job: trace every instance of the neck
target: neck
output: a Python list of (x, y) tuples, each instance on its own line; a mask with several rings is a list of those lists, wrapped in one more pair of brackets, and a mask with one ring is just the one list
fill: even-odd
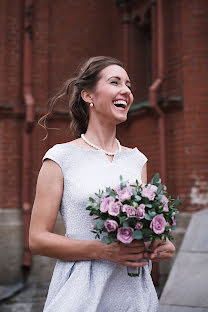
[(85, 135), (87, 139), (96, 145), (105, 150), (107, 150), (112, 151), (116, 149), (118, 145), (117, 144), (115, 140), (116, 134), (116, 126), (102, 125), (102, 126), (99, 124), (95, 124), (89, 123), (87, 130)]

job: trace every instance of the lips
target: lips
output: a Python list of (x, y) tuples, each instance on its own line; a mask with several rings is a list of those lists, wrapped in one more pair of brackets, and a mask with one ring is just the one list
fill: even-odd
[(127, 107), (127, 101), (123, 100), (115, 100), (117, 101), (113, 101), (113, 105), (118, 109), (123, 110)]

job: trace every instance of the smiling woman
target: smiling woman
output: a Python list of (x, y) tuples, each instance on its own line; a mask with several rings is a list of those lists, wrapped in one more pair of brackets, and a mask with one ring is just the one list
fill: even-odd
[[(44, 312), (84, 312), (116, 312), (154, 312), (158, 311), (158, 300), (150, 274), (150, 256), (145, 251), (144, 241), (134, 241), (127, 244), (115, 242), (109, 245), (104, 244), (94, 238), (94, 234), (91, 233), (91, 218), (85, 209), (89, 198), (96, 192), (108, 186), (113, 187), (119, 184), (121, 174), (126, 181), (133, 182), (137, 179), (141, 183), (147, 183), (146, 156), (136, 148), (132, 149), (122, 146), (116, 138), (116, 126), (127, 119), (127, 113), (133, 101), (130, 80), (120, 61), (113, 58), (100, 56), (91, 58), (80, 67), (78, 75), (74, 78), (68, 80), (59, 94), (52, 99), (50, 111), (41, 121), (45, 128), (45, 121), (49, 113), (52, 112), (57, 101), (65, 95), (69, 95), (69, 111), (71, 118), (71, 128), (77, 138), (73, 141), (62, 144), (57, 144), (47, 151), (43, 159), (43, 164), (38, 177), (37, 186), (30, 227), (30, 248), (34, 253), (58, 259), (54, 271), (45, 305)], [(66, 230), (65, 237), (53, 233), (55, 221), (59, 210), (60, 210)], [(136, 278), (129, 277), (126, 273), (126, 267), (141, 267), (141, 275)], [(165, 247), (169, 258), (174, 248), (168, 241)], [(159, 242), (154, 250), (160, 251)]]
[(87, 103), (93, 103), (94, 105), (89, 112), (89, 122), (88, 129), (86, 133), (87, 137), (91, 136), (88, 130), (91, 128), (91, 124), (94, 125), (96, 120), (102, 123), (104, 118), (108, 125), (109, 131), (115, 135), (115, 125), (125, 121), (127, 118), (127, 113), (133, 101), (133, 95), (130, 88), (130, 81), (128, 76), (125, 70), (121, 66), (114, 64), (106, 67), (100, 71), (100, 78), (97, 83), (96, 88), (89, 90), (83, 89), (81, 92), (82, 99)]
[[(53, 97), (51, 101), (50, 106), (48, 113), (39, 120), (39, 124), (46, 129), (46, 139), (48, 134), (47, 132), (46, 121), (49, 115), (53, 112), (56, 105), (61, 98), (70, 97), (66, 100), (68, 100), (69, 113), (71, 121), (70, 127), (75, 137), (79, 138), (81, 134), (86, 132), (89, 120), (89, 115), (90, 109), (95, 104), (91, 102), (85, 102), (81, 94), (82, 90), (92, 91), (96, 89), (96, 84), (100, 79), (101, 75), (101, 71), (109, 66), (113, 65), (117, 65), (118, 67), (123, 68), (123, 66), (121, 62), (115, 58), (103, 56), (98, 56), (91, 58), (79, 66), (77, 70), (78, 74), (74, 77), (68, 79), (63, 86), (59, 92)], [(110, 80), (105, 82), (109, 84), (119, 85), (119, 77), (109, 77)], [(129, 82), (127, 82), (129, 86)]]

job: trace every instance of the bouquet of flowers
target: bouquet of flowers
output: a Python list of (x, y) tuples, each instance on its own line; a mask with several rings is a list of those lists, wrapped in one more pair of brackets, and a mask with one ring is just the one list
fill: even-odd
[[(159, 174), (157, 173), (153, 178), (149, 184), (139, 184), (138, 180), (131, 184), (127, 181), (123, 181), (122, 175), (120, 178), (120, 184), (114, 188), (107, 187), (105, 190), (99, 190), (99, 193), (95, 193), (95, 197), (89, 197), (89, 206), (85, 209), (89, 210), (92, 217), (92, 231), (95, 235), (95, 238), (99, 238), (104, 243), (109, 244), (113, 242), (131, 243), (134, 239), (148, 241), (153, 241), (157, 239), (163, 240), (167, 238), (172, 240), (171, 230), (175, 229), (176, 223), (175, 216), (178, 212), (177, 207), (182, 204), (179, 199), (172, 199), (170, 195), (168, 195), (166, 186), (161, 184), (161, 179)], [(128, 273), (131, 276), (138, 276), (139, 274)]]

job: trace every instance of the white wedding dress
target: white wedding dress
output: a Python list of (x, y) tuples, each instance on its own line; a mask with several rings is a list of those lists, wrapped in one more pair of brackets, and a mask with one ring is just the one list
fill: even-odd
[[(50, 285), (48, 294), (44, 309), (44, 312), (157, 312), (159, 308), (157, 295), (150, 274), (150, 268), (151, 264), (142, 268), (139, 277), (128, 277), (126, 267), (111, 262), (95, 260), (87, 261), (64, 261), (58, 260), (56, 264)], [(88, 198), (100, 189), (104, 189), (109, 186), (112, 187), (120, 183), (120, 174), (126, 180), (133, 183), (137, 178), (140, 183), (142, 168), (147, 159), (137, 148), (126, 150), (117, 151), (111, 163), (102, 150), (98, 150), (88, 149), (76, 146), (71, 143), (65, 143), (63, 144), (58, 144), (48, 150), (43, 159), (50, 159), (57, 163), (62, 170), (64, 181), (64, 187), (60, 210), (66, 230), (66, 236), (74, 239), (91, 240), (95, 240), (94, 235), (91, 231), (91, 226), (89, 212), (85, 209), (88, 203)]]

